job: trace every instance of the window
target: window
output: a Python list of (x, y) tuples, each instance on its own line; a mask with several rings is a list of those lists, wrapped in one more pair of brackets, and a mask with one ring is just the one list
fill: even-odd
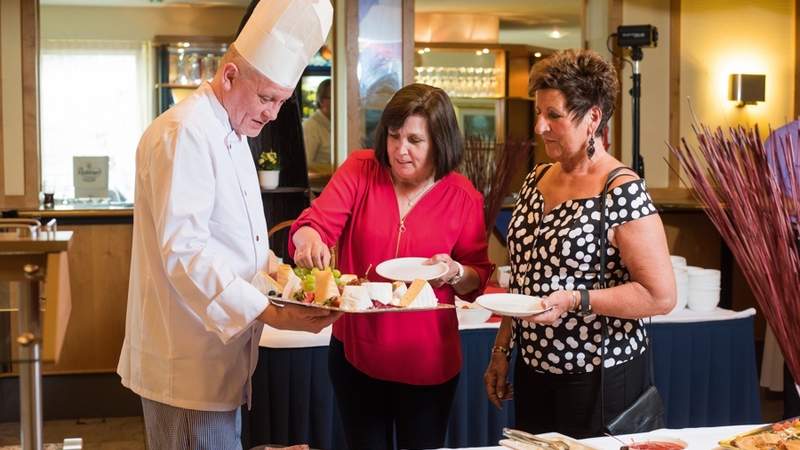
[(140, 136), (152, 118), (152, 101), (151, 54), (149, 44), (145, 42), (46, 40), (42, 42), (40, 66), (41, 161), (43, 188), (54, 191), (57, 201), (74, 199), (72, 156), (109, 156), (109, 190), (112, 202), (132, 202), (135, 177), (135, 152)]

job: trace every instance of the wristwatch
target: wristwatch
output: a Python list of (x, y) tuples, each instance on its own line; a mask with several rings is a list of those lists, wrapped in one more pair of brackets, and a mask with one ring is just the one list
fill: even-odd
[(447, 281), (447, 284), (451, 285), (451, 286), (455, 285), (460, 282), (464, 275), (464, 269), (463, 265), (458, 262), (453, 261), (456, 263), (456, 264), (458, 268), (457, 273)]
[(589, 291), (585, 289), (579, 289), (578, 291), (580, 295), (580, 309), (578, 312), (578, 316), (587, 316), (592, 314), (592, 308), (590, 302)]

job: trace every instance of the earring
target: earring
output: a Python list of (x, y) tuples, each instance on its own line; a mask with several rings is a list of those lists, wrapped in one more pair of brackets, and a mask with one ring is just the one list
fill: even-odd
[(591, 160), (595, 152), (594, 139), (593, 133), (588, 140), (587, 150), (586, 150), (588, 158)]

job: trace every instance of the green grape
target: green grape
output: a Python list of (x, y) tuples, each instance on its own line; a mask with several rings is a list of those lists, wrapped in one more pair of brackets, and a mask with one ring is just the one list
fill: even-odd
[(315, 282), (315, 276), (310, 274), (303, 276), (303, 281), (312, 283)]
[(315, 289), (315, 282), (316, 281), (312, 280), (310, 282), (307, 280), (303, 282), (303, 290), (306, 291), (314, 291)]
[(341, 277), (341, 272), (337, 269), (333, 269), (333, 277), (337, 279)]
[(311, 274), (315, 274), (321, 271), (316, 267), (313, 267), (311, 270)]

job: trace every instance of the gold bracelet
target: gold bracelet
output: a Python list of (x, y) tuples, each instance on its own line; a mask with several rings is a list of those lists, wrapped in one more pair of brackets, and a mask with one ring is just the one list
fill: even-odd
[(491, 353), (501, 353), (507, 356), (510, 352), (508, 347), (500, 346), (496, 345), (492, 347)]
[(580, 304), (580, 298), (577, 291), (573, 290), (572, 292), (571, 290), (572, 297), (572, 301), (570, 309), (570, 312), (575, 311), (577, 310)]

